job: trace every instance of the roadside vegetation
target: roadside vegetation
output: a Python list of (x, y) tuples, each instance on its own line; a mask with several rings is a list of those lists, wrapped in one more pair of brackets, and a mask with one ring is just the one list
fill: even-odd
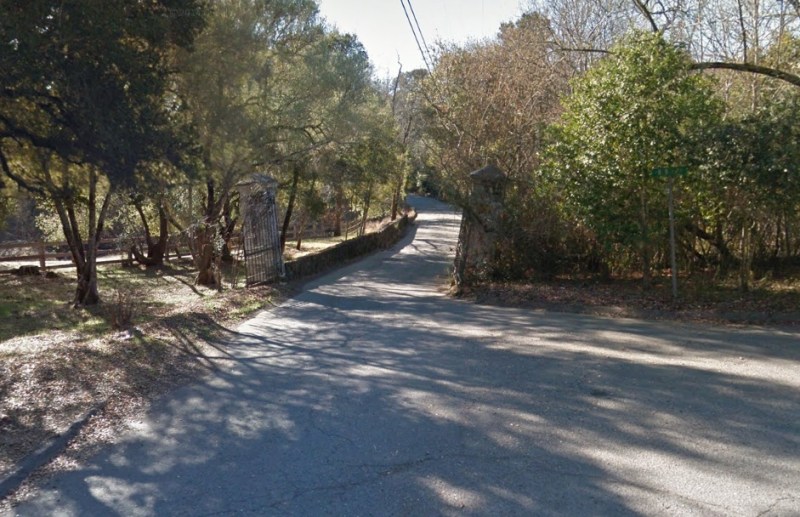
[(666, 303), (689, 304), (718, 296), (751, 299), (740, 295), (754, 289), (766, 296), (796, 289), (800, 250), (800, 147), (796, 138), (800, 88), (798, 64), (800, 13), (796, 5), (745, 2), (675, 3), (551, 0), (531, 3), (528, 14), (501, 27), (496, 38), (460, 46), (441, 43), (431, 73), (407, 74), (400, 80), (414, 116), (406, 115), (417, 138), (410, 149), (417, 185), (462, 205), (468, 204), (469, 173), (493, 162), (508, 175), (504, 202), (506, 211), (494, 260), (473, 290), (481, 290), (489, 281), (525, 285), (564, 279), (578, 285), (617, 282), (623, 293), (629, 280), (639, 282), (643, 296), (670, 277), (670, 257), (668, 183), (674, 183), (675, 255), (681, 288), (679, 298)]
[(369, 60), (359, 40), (325, 24), (312, 0), (202, 2), (189, 0), (137, 3), (92, 1), (73, 3), (40, 0), (4, 3), (0, 15), (0, 67), (0, 167), (4, 180), (0, 204), (15, 224), (6, 224), (6, 239), (31, 237), (66, 241), (77, 274), (72, 304), (80, 309), (102, 302), (95, 256), (102, 237), (117, 237), (140, 264), (150, 267), (162, 266), (168, 246), (178, 241), (191, 249), (196, 285), (217, 285), (222, 262), (231, 260), (232, 239), (242, 223), (237, 184), (255, 174), (268, 174), (277, 180), (282, 247), (291, 229), (322, 220), (334, 237), (355, 220), (362, 221), (360, 233), (371, 216), (396, 216), (408, 167), (398, 125), (392, 116), (390, 88), (373, 80)]
[[(373, 217), (397, 217), (408, 166), (397, 123), (392, 116), (390, 88), (373, 80), (367, 54), (355, 36), (343, 34), (320, 18), (314, 0), (244, 1), (177, 0), (146, 2), (12, 0), (0, 6), (0, 207), (2, 241), (65, 242), (74, 268), (38, 275), (0, 274), (0, 475), (6, 475), (19, 459), (59, 433), (92, 408), (102, 407), (87, 432), (95, 443), (114, 435), (108, 427), (141, 408), (157, 393), (217, 367), (213, 358), (236, 321), (282, 298), (287, 286), (244, 288), (244, 267), (237, 259), (235, 237), (242, 224), (237, 183), (259, 173), (277, 179), (281, 243), (290, 258), (365, 232)], [(132, 256), (127, 267), (98, 265), (97, 249), (109, 237)], [(189, 250), (190, 261), (164, 261), (173, 246)], [(303, 231), (313, 223), (324, 229), (322, 241)]]

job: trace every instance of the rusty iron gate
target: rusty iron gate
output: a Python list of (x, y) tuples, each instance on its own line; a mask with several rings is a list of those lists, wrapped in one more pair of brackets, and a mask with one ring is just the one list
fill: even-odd
[(277, 190), (277, 181), (265, 175), (256, 174), (236, 185), (240, 195), (240, 208), (243, 221), (242, 238), (246, 271), (246, 286), (272, 282), (284, 277), (284, 267), (278, 227), (278, 214), (276, 198)]

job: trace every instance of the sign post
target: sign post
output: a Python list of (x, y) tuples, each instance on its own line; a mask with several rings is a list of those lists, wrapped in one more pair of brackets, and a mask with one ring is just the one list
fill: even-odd
[(677, 270), (674, 210), (674, 198), (673, 194), (674, 180), (675, 176), (684, 176), (688, 173), (688, 168), (684, 166), (678, 167), (664, 167), (652, 169), (652, 177), (668, 177), (668, 206), (669, 220), (670, 242), (670, 261), (671, 269), (672, 291), (673, 299), (677, 299), (678, 295)]

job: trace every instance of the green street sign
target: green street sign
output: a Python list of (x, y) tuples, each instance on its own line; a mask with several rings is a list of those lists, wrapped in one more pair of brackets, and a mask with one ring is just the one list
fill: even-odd
[(675, 167), (664, 167), (654, 168), (651, 173), (653, 177), (670, 177), (685, 176), (688, 172), (688, 166), (677, 166)]

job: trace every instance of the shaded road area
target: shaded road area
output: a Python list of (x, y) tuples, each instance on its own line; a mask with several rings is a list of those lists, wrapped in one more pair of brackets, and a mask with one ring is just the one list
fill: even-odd
[(242, 325), (220, 353), (221, 371), (199, 384), (171, 393), (125, 436), (86, 465), (50, 480), (34, 499), (15, 510), (21, 515), (504, 515), (650, 515), (777, 516), (800, 515), (800, 334), (788, 331), (705, 327), (478, 306), (446, 297), (443, 290), (461, 218), (443, 203), (417, 198), (418, 224), (400, 245), (312, 283), (295, 299)]

